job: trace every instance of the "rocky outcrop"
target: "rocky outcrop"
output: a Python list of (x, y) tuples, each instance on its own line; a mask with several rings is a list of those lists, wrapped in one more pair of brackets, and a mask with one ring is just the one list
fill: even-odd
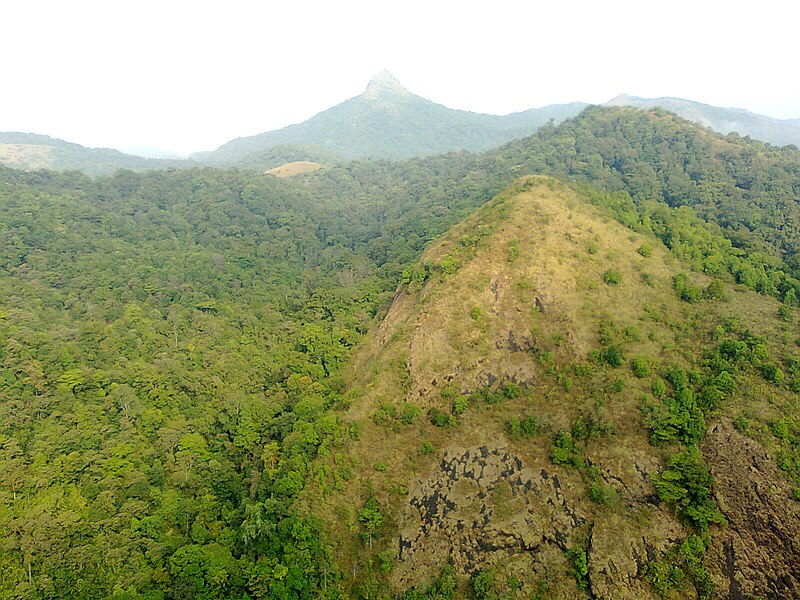
[(530, 569), (536, 570), (536, 564), (544, 559), (564, 563), (563, 553), (575, 543), (574, 535), (586, 522), (586, 515), (568, 500), (567, 491), (571, 484), (562, 482), (549, 464), (547, 468), (526, 467), (519, 457), (505, 448), (480, 446), (471, 448), (453, 448), (445, 452), (433, 474), (413, 491), (406, 507), (398, 540), (397, 555), (408, 584), (415, 581), (420, 564), (451, 564), (457, 573), (465, 574), (514, 559), (526, 563)]
[(715, 480), (714, 495), (729, 524), (713, 534), (708, 556), (708, 566), (715, 579), (717, 597), (735, 600), (760, 596), (772, 599), (800, 598), (800, 506), (790, 498), (790, 488), (777, 474), (773, 459), (755, 442), (739, 433), (727, 421), (713, 426), (703, 447), (703, 451)]
[(569, 569), (564, 553), (570, 548), (585, 547), (588, 552), (592, 595), (598, 598), (647, 598), (653, 593), (642, 577), (646, 564), (683, 536), (682, 528), (672, 517), (655, 506), (647, 507), (652, 517), (637, 530), (623, 514), (608, 513), (601, 520), (593, 520), (582, 485), (574, 473), (562, 473), (545, 458), (535, 465), (527, 464), (509, 448), (498, 446), (478, 446), (470, 448), (452, 447), (444, 453), (434, 471), (411, 492), (404, 511), (396, 547), (398, 563), (396, 583), (401, 589), (419, 581), (421, 572), (435, 573), (437, 568), (449, 563), (457, 574), (465, 575), (499, 566), (506, 570), (517, 568), (525, 572), (528, 581), (556, 572), (561, 588), (550, 591), (559, 594), (577, 594), (573, 581), (565, 576)]

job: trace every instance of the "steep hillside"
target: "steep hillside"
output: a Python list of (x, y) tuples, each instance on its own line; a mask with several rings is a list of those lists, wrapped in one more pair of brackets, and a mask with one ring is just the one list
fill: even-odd
[(108, 174), (122, 168), (139, 171), (150, 169), (161, 169), (188, 165), (187, 161), (160, 159), (151, 159), (122, 153), (116, 150), (104, 148), (90, 148), (43, 135), (14, 132), (0, 132), (0, 164), (13, 168), (30, 170), (47, 169), (59, 171), (72, 170), (79, 170), (90, 175)]
[[(231, 141), (212, 152), (193, 155), (197, 160), (214, 165), (251, 164), (267, 151), (276, 146), (302, 147), (309, 151), (309, 156), (297, 157), (291, 160), (319, 160), (315, 154), (327, 152), (341, 159), (375, 158), (384, 159), (401, 159), (418, 156), (425, 156), (455, 150), (483, 151), (498, 146), (512, 139), (528, 135), (550, 120), (560, 121), (578, 113), (585, 105), (581, 103), (550, 106), (504, 116), (480, 114), (450, 109), (408, 92), (390, 73), (382, 72), (372, 79), (364, 93), (325, 111), (304, 122), (281, 129)], [(267, 163), (255, 165), (268, 168), (276, 165)]]
[(675, 113), (682, 117), (712, 129), (722, 134), (727, 134), (733, 132), (779, 146), (791, 144), (800, 145), (800, 124), (797, 119), (782, 120), (754, 113), (743, 109), (718, 107), (680, 98), (665, 97), (657, 98), (643, 98), (622, 94), (607, 102), (611, 106), (626, 106), (642, 108), (662, 108)]
[[(681, 263), (655, 239), (624, 228), (567, 186), (547, 177), (521, 180), (439, 240), (407, 274), (382, 324), (367, 338), (349, 371), (351, 443), (330, 447), (314, 470), (316, 483), (305, 499), (308, 507), (325, 518), (336, 558), (352, 597), (485, 598), (610, 598), (791, 596), (800, 592), (797, 537), (800, 532), (800, 481), (796, 464), (800, 423), (791, 416), (797, 409), (797, 325), (793, 311), (779, 320), (776, 301), (697, 275), (687, 276)], [(758, 507), (758, 519), (746, 517)]]

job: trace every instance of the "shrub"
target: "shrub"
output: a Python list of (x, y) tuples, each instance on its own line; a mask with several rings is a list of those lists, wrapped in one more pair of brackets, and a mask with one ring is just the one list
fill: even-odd
[(631, 362), (631, 369), (634, 375), (638, 378), (644, 378), (650, 375), (651, 370), (649, 362), (645, 359), (640, 357), (635, 357)]
[(653, 247), (649, 244), (645, 243), (645, 244), (640, 245), (637, 251), (640, 255), (644, 257), (648, 257), (652, 254), (653, 250)]
[(713, 478), (703, 460), (702, 455), (696, 445), (672, 456), (667, 463), (668, 468), (659, 475), (652, 478), (652, 482), (660, 498), (672, 506), (679, 515), (703, 531), (707, 531), (709, 523), (726, 524), (726, 519), (717, 508), (711, 494)]
[(621, 281), (622, 275), (618, 270), (610, 269), (605, 271), (603, 275), (603, 280), (607, 285), (614, 286), (618, 285)]
[(505, 398), (512, 399), (519, 397), (520, 393), (521, 393), (519, 385), (513, 382), (506, 382), (503, 387), (502, 393)]
[(612, 345), (604, 350), (601, 355), (602, 361), (612, 367), (621, 367), (624, 361), (620, 347), (616, 345)]
[(455, 415), (460, 415), (464, 413), (467, 409), (469, 405), (469, 400), (467, 396), (461, 395), (454, 400), (452, 404), (452, 413)]
[(455, 417), (437, 408), (431, 408), (428, 414), (430, 422), (434, 425), (441, 428), (447, 428), (456, 426), (458, 422)]
[(492, 597), (493, 577), (492, 573), (488, 571), (479, 571), (471, 577), (470, 586), (474, 595), (477, 600), (487, 600)]
[(704, 295), (707, 299), (714, 300), (725, 300), (725, 288), (724, 283), (720, 280), (713, 280), (706, 288), (704, 291)]
[(412, 424), (416, 422), (420, 414), (420, 409), (416, 405), (409, 403), (404, 403), (402, 406), (400, 419), (404, 424), (408, 425)]
[(507, 426), (508, 426), (509, 434), (512, 439), (518, 440), (535, 437), (539, 434), (540, 430), (538, 419), (532, 416), (521, 420), (515, 416), (509, 419)]
[(566, 553), (568, 561), (570, 565), (570, 574), (575, 577), (579, 589), (584, 590), (588, 588), (589, 581), (588, 576), (588, 557), (586, 551), (581, 548), (576, 547), (568, 549)]
[(680, 299), (690, 303), (697, 303), (701, 301), (703, 296), (703, 291), (698, 287), (693, 285), (688, 282), (688, 276), (685, 274), (680, 274), (673, 277), (673, 288)]

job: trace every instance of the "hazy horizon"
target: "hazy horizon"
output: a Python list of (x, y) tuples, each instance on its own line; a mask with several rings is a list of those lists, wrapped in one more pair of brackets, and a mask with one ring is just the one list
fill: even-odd
[(480, 10), (455, 3), (384, 5), (356, 2), (265, 7), (241, 1), (228, 3), (178, 1), (163, 5), (150, 0), (109, 4), (85, 0), (67, 5), (42, 0), (8, 6), (6, 22), (14, 24), (4, 36), (4, 50), (12, 59), (6, 67), (6, 92), (0, 101), (0, 130), (43, 134), (87, 146), (183, 155), (215, 148), (230, 140), (296, 124), (361, 93), (372, 76), (385, 68), (413, 93), (453, 109), (500, 115), (558, 103), (576, 102), (603, 103), (622, 93), (640, 97), (677, 97), (716, 106), (739, 108), (780, 119), (800, 119), (800, 88), (793, 79), (793, 31), (800, 9), (777, 2), (761, 3), (759, 10), (722, 4), (678, 2), (655, 13), (630, 0), (602, 4), (578, 2), (568, 6), (520, 6), (508, 1)]

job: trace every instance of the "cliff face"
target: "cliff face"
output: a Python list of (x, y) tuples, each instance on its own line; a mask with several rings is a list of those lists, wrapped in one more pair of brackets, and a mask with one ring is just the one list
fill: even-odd
[(765, 596), (772, 598), (800, 597), (800, 505), (790, 500), (791, 490), (781, 478), (771, 457), (755, 442), (739, 433), (727, 421), (712, 426), (703, 448), (704, 453), (715, 478), (715, 497), (728, 521), (728, 527), (714, 531), (708, 560), (710, 568), (719, 575), (718, 593), (720, 597), (735, 599)]
[[(368, 587), (391, 595), (412, 589), (428, 598), (451, 577), (457, 597), (477, 595), (476, 588), (507, 597), (606, 598), (688, 597), (713, 592), (714, 597), (786, 597), (796, 593), (800, 515), (770, 453), (727, 423), (747, 410), (752, 415), (766, 393), (762, 383), (742, 385), (719, 412), (708, 417), (709, 432), (701, 448), (714, 478), (712, 493), (729, 524), (703, 532), (678, 515), (678, 505), (661, 500), (653, 483), (666, 468), (667, 459), (682, 447), (675, 442), (651, 444), (648, 408), (667, 368), (699, 369), (720, 318), (732, 319), (779, 342), (773, 301), (729, 288), (727, 300), (691, 305), (676, 299), (672, 279), (683, 267), (661, 246), (612, 221), (563, 184), (547, 178), (524, 179), (438, 241), (409, 274), (382, 323), (364, 345), (353, 366), (350, 416), (357, 434), (327, 465), (334, 484), (320, 484), (307, 500), (327, 506), (334, 553), (359, 594)], [(704, 539), (708, 549), (695, 559), (685, 542)], [(775, 406), (791, 401), (791, 394), (772, 391)], [(379, 511), (380, 521), (366, 521), (366, 509)], [(691, 276), (696, 285), (706, 285), (708, 278)]]

